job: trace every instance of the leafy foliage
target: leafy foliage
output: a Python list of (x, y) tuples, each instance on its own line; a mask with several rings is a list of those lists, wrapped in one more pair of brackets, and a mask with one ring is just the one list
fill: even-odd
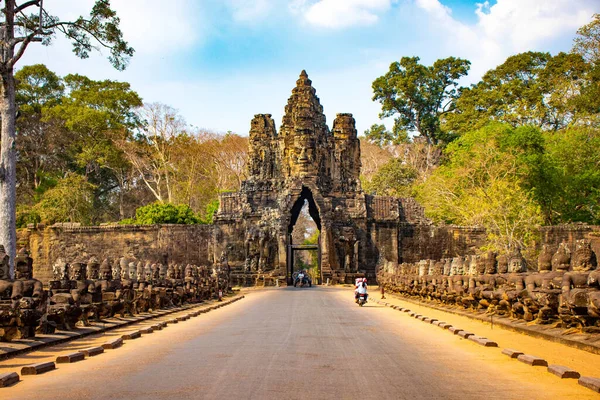
[(515, 245), (526, 246), (531, 239), (531, 234), (536, 226), (542, 222), (540, 207), (536, 204), (532, 192), (524, 187), (519, 158), (527, 156), (526, 150), (515, 147), (510, 147), (505, 144), (515, 132), (526, 128), (513, 129), (509, 125), (493, 124), (480, 129), (466, 133), (446, 148), (447, 161), (435, 171), (428, 180), (417, 188), (417, 197), (425, 205), (428, 215), (436, 221), (469, 226), (482, 226), (488, 229), (491, 248), (506, 250)]
[(148, 205), (140, 207), (136, 211), (135, 223), (143, 225), (160, 224), (196, 224), (200, 223), (200, 220), (189, 206), (184, 204), (176, 205), (169, 203), (154, 202)]
[(85, 224), (89, 224), (91, 220), (90, 216), (93, 214), (95, 185), (89, 183), (85, 177), (74, 173), (68, 173), (63, 179), (59, 180), (56, 186), (46, 191), (43, 195), (40, 202), (35, 205), (32, 209), (39, 215), (41, 222), (52, 224), (56, 222), (76, 222)]
[(441, 142), (447, 142), (451, 140), (440, 128), (440, 117), (453, 109), (453, 103), (459, 93), (458, 86), (458, 80), (467, 74), (470, 67), (470, 61), (453, 57), (438, 60), (431, 66), (425, 66), (419, 63), (419, 57), (402, 57), (400, 62), (395, 62), (390, 65), (389, 72), (375, 80), (372, 85), (374, 93), (373, 100), (379, 101), (382, 105), (382, 110), (380, 117), (395, 117), (394, 140), (403, 132), (416, 132), (424, 137), (431, 144), (437, 144)]
[(404, 163), (402, 159), (396, 158), (392, 158), (377, 171), (370, 181), (363, 181), (363, 188), (368, 194), (377, 195), (401, 197), (406, 197), (410, 195), (411, 187), (417, 176), (417, 172), (412, 168)]
[(503, 64), (485, 74), (480, 82), (469, 88), (464, 88), (457, 99), (454, 111), (444, 116), (443, 128), (451, 134), (458, 135), (471, 130), (478, 129), (492, 121), (496, 121), (508, 123), (515, 127), (525, 125), (534, 125), (545, 130), (557, 130), (580, 121), (585, 116), (578, 113), (578, 93), (588, 85), (588, 78), (589, 67), (580, 55), (561, 53), (555, 56), (540, 52), (527, 52), (509, 57)]
[[(409, 142), (409, 138), (406, 131), (396, 131), (392, 132), (388, 131), (384, 124), (374, 124), (369, 128), (364, 133), (365, 138), (371, 143), (381, 147), (392, 145), (396, 145)], [(393, 128), (397, 128), (396, 124)]]

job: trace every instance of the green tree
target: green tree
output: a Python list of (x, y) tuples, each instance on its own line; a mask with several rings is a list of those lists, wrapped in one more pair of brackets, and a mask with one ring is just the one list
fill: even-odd
[(577, 108), (575, 100), (580, 89), (585, 83), (589, 67), (580, 55), (561, 53), (555, 56), (541, 52), (526, 52), (509, 57), (503, 64), (485, 74), (480, 82), (462, 90), (456, 102), (454, 111), (445, 115), (443, 126), (445, 130), (456, 135), (483, 127), (491, 121), (508, 123), (513, 126), (533, 125), (546, 130), (557, 130), (578, 122)]
[[(397, 145), (401, 143), (405, 143), (409, 142), (409, 138), (407, 132), (402, 130), (392, 132), (387, 130), (384, 124), (373, 124), (369, 129), (365, 130), (364, 135), (367, 140), (371, 143), (376, 145), (381, 148), (386, 146), (393, 145)], [(397, 129), (397, 124), (393, 127)]]
[(552, 179), (554, 190), (550, 194), (548, 223), (559, 223), (582, 222), (593, 224), (600, 224), (600, 167), (600, 130), (588, 127), (571, 128), (558, 132), (549, 132), (545, 134), (546, 140), (546, 165), (551, 165)]
[(136, 209), (136, 214), (135, 223), (143, 225), (158, 224), (197, 224), (201, 222), (200, 220), (188, 205), (177, 205), (169, 203), (156, 202)]
[(63, 98), (60, 104), (48, 109), (46, 119), (61, 123), (62, 130), (70, 139), (66, 149), (74, 170), (88, 177), (91, 183), (96, 184), (96, 214), (94, 219), (100, 218), (103, 213), (112, 213), (109, 201), (115, 192), (118, 199), (119, 217), (124, 217), (123, 202), (124, 194), (131, 177), (131, 165), (118, 145), (122, 140), (130, 140), (133, 130), (141, 124), (135, 111), (142, 106), (142, 101), (138, 94), (130, 88), (129, 83), (108, 80), (96, 81), (80, 75), (66, 75), (64, 81), (68, 95)]
[(407, 132), (416, 132), (425, 138), (429, 144), (447, 143), (452, 139), (440, 129), (440, 117), (454, 109), (454, 102), (459, 93), (458, 81), (461, 77), (466, 76), (470, 67), (470, 61), (452, 57), (437, 60), (432, 66), (425, 66), (419, 63), (419, 57), (402, 57), (401, 61), (392, 63), (388, 73), (378, 78), (373, 82), (374, 100), (380, 102), (382, 106), (381, 118), (390, 117), (395, 117), (395, 124), (394, 133)]
[(368, 193), (374, 195), (401, 197), (405, 197), (410, 196), (411, 188), (413, 183), (417, 177), (417, 172), (412, 168), (404, 163), (404, 161), (398, 158), (392, 158), (377, 171), (370, 181), (363, 182), (363, 189)]
[(1, 143), (0, 152), (0, 242), (6, 246), (10, 257), (11, 271), (13, 270), (16, 251), (16, 130), (15, 123), (17, 115), (14, 73), (16, 65), (32, 42), (39, 42), (48, 46), (58, 32), (72, 41), (74, 53), (81, 58), (87, 58), (96, 44), (109, 50), (109, 59), (115, 68), (121, 70), (126, 67), (129, 57), (133, 55), (134, 50), (126, 42), (119, 27), (120, 20), (112, 9), (108, 0), (96, 0), (88, 18), (82, 16), (72, 21), (65, 21), (49, 13), (42, 0), (23, 1), (19, 5), (16, 0), (5, 0), (1, 6), (0, 27), (0, 75), (1, 79), (0, 94)]
[(38, 64), (24, 67), (15, 74), (16, 84), (16, 99), (20, 112), (20, 116), (17, 121), (18, 137), (16, 148), (18, 154), (17, 175), (17, 197), (20, 204), (29, 203), (46, 189), (55, 184), (57, 179), (63, 176), (66, 171), (65, 167), (64, 150), (69, 140), (60, 129), (56, 121), (46, 118), (48, 110), (60, 103), (65, 95), (64, 86), (61, 78), (42, 64)]
[(574, 40), (574, 44), (573, 51), (582, 56), (589, 62), (593, 64), (598, 64), (600, 61), (600, 14), (596, 13), (593, 17), (592, 21), (579, 29)]
[(431, 176), (427, 181), (416, 188), (418, 200), (425, 206), (427, 214), (436, 221), (469, 226), (482, 226), (488, 230), (489, 247), (505, 251), (515, 246), (527, 246), (533, 237), (537, 226), (542, 223), (542, 215), (533, 193), (524, 186), (524, 171), (519, 157), (526, 156), (524, 150), (510, 146), (507, 142), (508, 138), (515, 135), (515, 129), (505, 124), (492, 124), (480, 129), (466, 133), (447, 147), (445, 151), (446, 161)]
[(63, 179), (59, 180), (56, 186), (46, 191), (43, 195), (39, 203), (33, 207), (33, 211), (39, 215), (42, 222), (49, 224), (57, 222), (74, 222), (88, 224), (92, 221), (90, 217), (93, 213), (94, 203), (94, 194), (95, 186), (87, 181), (86, 177), (73, 173), (69, 173)]

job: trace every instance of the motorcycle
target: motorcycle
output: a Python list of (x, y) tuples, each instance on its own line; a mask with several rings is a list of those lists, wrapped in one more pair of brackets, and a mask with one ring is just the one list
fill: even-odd
[(312, 287), (312, 282), (311, 278), (307, 275), (301, 274), (295, 274), (294, 279), (294, 287), (302, 287), (307, 286)]
[(365, 304), (367, 303), (368, 295), (366, 294), (358, 294), (357, 304), (361, 307)]

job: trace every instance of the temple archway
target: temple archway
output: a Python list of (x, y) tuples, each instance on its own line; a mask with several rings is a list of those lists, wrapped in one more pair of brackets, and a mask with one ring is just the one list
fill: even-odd
[[(304, 186), (299, 196), (291, 207), (289, 223), (287, 228), (286, 263), (287, 278), (288, 284), (293, 284), (292, 278), (297, 260), (297, 252), (316, 251), (316, 260), (317, 264), (315, 269), (311, 274), (316, 281), (322, 281), (321, 272), (321, 234), (321, 220), (319, 210), (312, 194), (311, 190)], [(317, 239), (315, 243), (309, 241), (294, 239), (294, 229), (297, 225), (299, 219), (307, 217), (302, 212), (308, 207), (308, 214), (316, 226), (317, 232)]]

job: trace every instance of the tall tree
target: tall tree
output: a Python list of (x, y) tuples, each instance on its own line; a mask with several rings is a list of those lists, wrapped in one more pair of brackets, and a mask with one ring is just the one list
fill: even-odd
[(574, 44), (573, 51), (578, 54), (582, 55), (587, 61), (594, 64), (598, 64), (600, 61), (600, 14), (596, 13), (593, 17), (592, 21), (582, 27), (577, 31), (577, 35), (574, 40)]
[(437, 60), (432, 66), (426, 66), (419, 63), (419, 57), (402, 57), (401, 61), (390, 64), (389, 72), (373, 81), (374, 100), (382, 104), (381, 118), (390, 117), (395, 117), (395, 123), (394, 132), (415, 132), (424, 137), (430, 145), (451, 141), (440, 128), (440, 117), (453, 109), (454, 101), (459, 92), (458, 80), (469, 72), (470, 64), (468, 60), (452, 57)]
[(577, 112), (577, 103), (575, 102), (584, 86), (589, 67), (580, 55), (560, 53), (555, 56), (542, 52), (526, 52), (509, 57), (503, 64), (485, 74), (480, 82), (469, 88), (463, 89), (455, 104), (455, 110), (444, 117), (444, 129), (457, 135), (483, 127), (491, 121), (505, 122), (514, 126), (533, 125), (546, 130), (557, 130), (569, 125), (578, 123), (581, 116)]
[(40, 42), (45, 45), (49, 45), (56, 34), (62, 34), (72, 41), (74, 53), (81, 58), (87, 58), (96, 45), (110, 50), (109, 60), (115, 68), (121, 70), (126, 67), (129, 57), (133, 55), (134, 50), (126, 42), (119, 27), (120, 21), (108, 0), (96, 0), (88, 17), (81, 16), (73, 21), (65, 21), (49, 13), (42, 0), (19, 1), (15, 0), (4, 0), (0, 15), (0, 76), (1, 80), (0, 95), (1, 138), (0, 159), (0, 242), (8, 249), (11, 265), (11, 275), (14, 268), (14, 260), (16, 253), (16, 137), (15, 122), (17, 112), (16, 108), (14, 70), (16, 65), (32, 42)]

